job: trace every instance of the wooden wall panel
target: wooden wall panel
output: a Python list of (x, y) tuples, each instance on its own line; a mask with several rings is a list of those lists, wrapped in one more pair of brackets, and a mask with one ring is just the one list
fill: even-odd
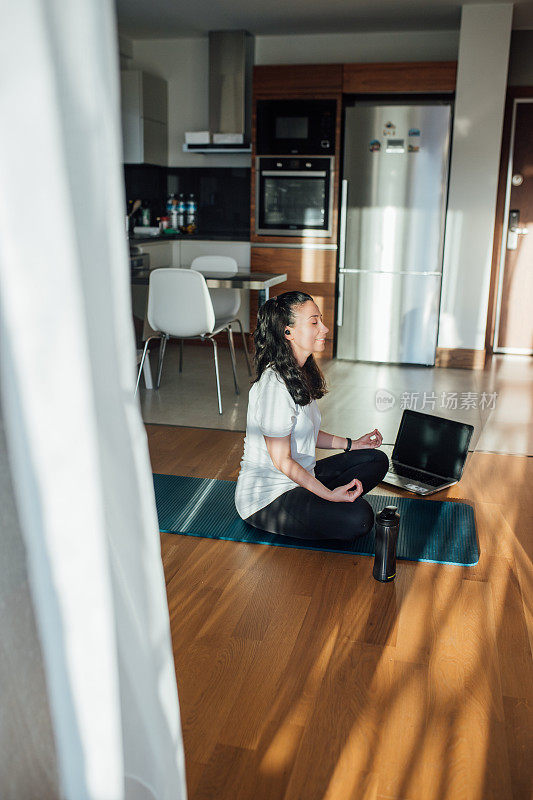
[(455, 92), (457, 62), (416, 62), (414, 63), (383, 63), (361, 64), (345, 64), (343, 68), (343, 93), (348, 94), (392, 92), (398, 93), (431, 92)]
[(447, 348), (437, 347), (435, 365), (437, 367), (467, 369), (484, 369), (486, 358), (486, 350), (481, 350), (458, 348)]
[[(250, 225), (252, 248), (251, 269), (256, 271), (287, 272), (288, 281), (270, 291), (272, 296), (294, 289), (300, 289), (313, 295), (322, 309), (325, 323), (331, 331), (326, 350), (327, 355), (332, 356), (334, 323), (337, 251), (284, 249), (280, 248), (253, 248), (254, 243), (298, 244), (336, 244), (338, 233), (339, 168), (341, 152), (342, 93), (404, 93), (454, 92), (456, 79), (457, 62), (419, 62), (388, 64), (270, 65), (254, 67), (253, 92), (251, 195)], [(333, 224), (333, 234), (330, 239), (304, 237), (256, 236), (255, 231), (255, 212), (256, 104), (258, 99), (278, 98), (285, 99), (291, 97), (335, 98), (337, 102)], [(255, 330), (257, 311), (257, 296), (252, 292), (250, 310), (250, 330)]]
[[(333, 171), (333, 197), (332, 220), (332, 237), (292, 236), (274, 236), (256, 235), (255, 230), (256, 196), (256, 172), (255, 168), (256, 158), (256, 106), (258, 97), (254, 85), (254, 94), (252, 108), (252, 145), (250, 215), (250, 237), (252, 242), (288, 244), (293, 243), (336, 244), (338, 235), (338, 214), (340, 147), (341, 141), (342, 107), (342, 96), (340, 92), (335, 95), (329, 94), (326, 99), (335, 99), (337, 103), (337, 109), (335, 139), (335, 149)], [(287, 67), (282, 68), (287, 72)]]
[[(288, 249), (277, 248), (251, 248), (251, 272), (283, 272), (287, 274), (287, 281), (274, 287), (270, 291), (271, 298), (287, 291), (300, 290), (311, 295), (321, 310), (324, 323), (329, 329), (324, 355), (332, 358), (335, 311), (335, 283), (337, 254), (336, 250)], [(250, 331), (255, 330), (257, 319), (257, 293), (250, 293)]]
[(254, 67), (253, 76), (254, 93), (256, 96), (281, 98), (302, 96), (311, 96), (318, 99), (322, 94), (330, 95), (342, 91), (343, 71), (343, 64), (295, 65), (263, 65)]
[[(251, 272), (286, 272), (296, 276), (302, 286), (308, 283), (335, 283), (337, 255), (337, 250), (332, 250), (284, 248), (269, 248), (251, 246)], [(285, 283), (279, 286), (284, 287)], [(277, 285), (274, 289), (279, 289)], [(282, 287), (281, 291), (286, 291)]]

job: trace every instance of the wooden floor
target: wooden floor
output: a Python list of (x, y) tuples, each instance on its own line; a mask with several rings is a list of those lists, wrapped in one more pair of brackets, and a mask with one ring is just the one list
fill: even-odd
[[(400, 561), (395, 582), (381, 585), (371, 577), (372, 558), (165, 535), (161, 535), (183, 730), (189, 800), (445, 800), (529, 800), (532, 796), (532, 731), (531, 702), (533, 690), (531, 604), (532, 595), (533, 457), (471, 453), (461, 483), (432, 499), (462, 497), (474, 504), (481, 554), (479, 564), (474, 569)], [(153, 472), (236, 479), (242, 452), (242, 433), (148, 425)], [(379, 493), (397, 494), (383, 485)]]

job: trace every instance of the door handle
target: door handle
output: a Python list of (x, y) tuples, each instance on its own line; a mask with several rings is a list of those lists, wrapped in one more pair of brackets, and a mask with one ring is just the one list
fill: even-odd
[(528, 233), (528, 228), (524, 227), (522, 227), (512, 226), (509, 230), (513, 233), (514, 233), (518, 235), (527, 235)]

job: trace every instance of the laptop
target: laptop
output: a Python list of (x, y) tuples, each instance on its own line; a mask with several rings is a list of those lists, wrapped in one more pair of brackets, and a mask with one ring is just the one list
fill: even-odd
[(429, 495), (456, 484), (461, 479), (474, 426), (436, 416), (406, 409), (403, 414), (390, 461), (390, 468), (382, 481), (421, 495)]

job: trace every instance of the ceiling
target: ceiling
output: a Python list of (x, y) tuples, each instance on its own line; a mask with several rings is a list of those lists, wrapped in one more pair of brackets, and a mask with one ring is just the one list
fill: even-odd
[[(205, 36), (209, 30), (245, 29), (257, 36), (270, 35), (400, 31), (450, 30), (459, 29), (461, 6), (473, 4), (470, 0), (358, 0), (266, 0), (148, 0), (116, 0), (119, 33), (135, 39)], [(513, 29), (533, 29), (533, 2), (529, 0), (515, 0)], [(502, 0), (483, 0), (483, 4), (497, 3)]]

